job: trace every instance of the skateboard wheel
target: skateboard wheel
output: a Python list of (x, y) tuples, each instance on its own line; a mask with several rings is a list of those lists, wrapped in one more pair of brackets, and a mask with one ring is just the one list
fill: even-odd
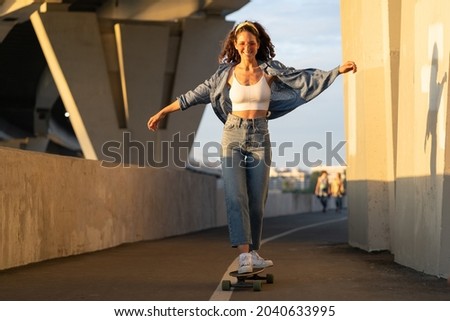
[(273, 284), (274, 282), (274, 275), (272, 274), (267, 274), (266, 278), (267, 278), (266, 280), (268, 284)]
[(254, 281), (253, 284), (253, 290), (256, 291), (261, 291), (262, 286), (262, 282), (260, 281)]
[(229, 291), (231, 288), (231, 282), (228, 280), (223, 280), (222, 283), (222, 290), (225, 291)]

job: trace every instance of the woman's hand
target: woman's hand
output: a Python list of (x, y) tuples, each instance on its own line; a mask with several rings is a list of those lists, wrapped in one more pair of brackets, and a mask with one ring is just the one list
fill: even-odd
[(357, 68), (356, 64), (352, 61), (348, 61), (339, 67), (339, 73), (344, 74), (342, 73), (346, 73), (350, 71), (353, 71), (353, 73), (357, 72)]
[(158, 125), (161, 120), (165, 118), (165, 114), (164, 116), (161, 112), (158, 112), (158, 113), (154, 115), (148, 120), (147, 125), (148, 129), (152, 131), (156, 131), (158, 129)]
[(147, 125), (148, 129), (152, 131), (157, 131), (159, 122), (165, 118), (167, 114), (175, 112), (180, 110), (180, 105), (177, 99), (173, 102), (164, 108), (154, 115), (148, 120)]

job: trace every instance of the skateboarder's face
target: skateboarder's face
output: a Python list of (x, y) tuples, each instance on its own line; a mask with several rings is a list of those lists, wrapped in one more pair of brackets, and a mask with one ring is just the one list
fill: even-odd
[(255, 57), (258, 51), (259, 47), (259, 42), (256, 36), (251, 33), (247, 31), (241, 31), (237, 36), (235, 44), (235, 47), (241, 57), (245, 57), (246, 59), (250, 59)]

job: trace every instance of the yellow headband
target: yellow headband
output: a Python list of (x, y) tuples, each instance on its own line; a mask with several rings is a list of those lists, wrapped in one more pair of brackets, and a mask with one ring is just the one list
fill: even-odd
[(252, 23), (248, 21), (245, 21), (241, 23), (236, 27), (234, 34), (235, 32), (235, 36), (239, 30), (240, 29), (246, 26), (247, 26), (254, 30), (257, 36), (258, 35), (259, 37), (259, 32), (255, 25)]

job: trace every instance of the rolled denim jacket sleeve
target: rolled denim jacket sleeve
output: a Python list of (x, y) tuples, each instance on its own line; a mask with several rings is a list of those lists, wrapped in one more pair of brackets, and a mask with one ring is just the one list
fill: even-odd
[(301, 98), (306, 102), (311, 100), (321, 93), (331, 85), (339, 74), (339, 66), (329, 71), (325, 71), (318, 69), (297, 69), (285, 66), (281, 63), (277, 61), (273, 61), (267, 71), (270, 75), (274, 76), (291, 88), (297, 90)]
[(283, 81), (295, 89), (298, 89), (301, 97), (307, 101), (309, 101), (316, 97), (331, 85), (339, 74), (338, 67), (330, 71), (325, 71), (318, 69), (306, 69), (299, 71), (294, 72), (294, 74), (299, 73), (299, 75), (292, 80), (290, 75), (286, 78)]
[(210, 79), (205, 81), (194, 89), (189, 91), (186, 93), (177, 97), (178, 101), (179, 101), (181, 110), (185, 110), (192, 106), (200, 104), (206, 104), (210, 103), (210, 91), (211, 93)]
[(186, 93), (177, 97), (178, 101), (179, 101), (181, 110), (185, 110), (190, 107), (199, 104), (206, 104), (211, 103), (214, 108), (220, 108), (224, 106), (218, 106), (218, 102), (222, 100), (223, 93), (225, 89), (226, 85), (227, 76), (230, 69), (232, 65), (225, 63), (220, 65), (214, 74), (208, 79), (199, 85), (194, 89), (189, 91)]

